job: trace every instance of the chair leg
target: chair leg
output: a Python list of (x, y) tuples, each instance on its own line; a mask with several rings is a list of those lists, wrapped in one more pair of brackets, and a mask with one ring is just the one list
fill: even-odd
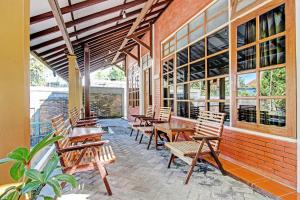
[(196, 164), (197, 163), (193, 161), (191, 166), (190, 167), (189, 172), (188, 173), (184, 184), (188, 184), (190, 178), (193, 172), (193, 170)]
[(111, 192), (110, 186), (106, 177), (107, 176), (107, 172), (104, 166), (98, 161), (95, 163), (97, 163), (97, 167), (103, 182), (105, 186), (107, 192), (110, 197), (112, 194), (112, 190)]
[(140, 139), (139, 144), (141, 144), (142, 140), (144, 135), (142, 133)]
[(168, 168), (170, 168), (172, 162), (175, 156), (173, 155), (175, 154), (171, 154), (171, 156), (168, 164)]
[(131, 137), (133, 133), (133, 129), (131, 129), (130, 137)]
[(154, 133), (152, 132), (150, 136), (147, 148), (147, 150), (149, 150), (152, 140)]
[(138, 129), (136, 136), (135, 141), (137, 141), (139, 135), (139, 131)]

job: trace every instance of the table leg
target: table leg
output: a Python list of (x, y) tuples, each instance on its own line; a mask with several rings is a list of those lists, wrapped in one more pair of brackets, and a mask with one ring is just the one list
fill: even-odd
[(156, 127), (154, 130), (155, 140), (155, 147), (157, 151), (158, 148), (158, 135)]

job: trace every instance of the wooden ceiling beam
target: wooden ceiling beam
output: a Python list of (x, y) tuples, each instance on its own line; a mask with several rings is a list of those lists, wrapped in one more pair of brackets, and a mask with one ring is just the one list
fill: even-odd
[[(148, 0), (147, 3), (146, 3), (138, 17), (132, 26), (128, 33), (128, 37), (129, 36), (134, 33), (134, 31), (138, 28), (139, 24), (140, 24), (147, 14), (147, 13), (151, 8), (155, 2), (157, 0)], [(121, 46), (120, 45), (120, 49), (124, 48), (126, 45), (128, 41), (128, 40), (129, 39), (125, 38)], [(114, 63), (118, 58), (120, 54), (120, 52), (118, 51), (114, 58), (112, 62)]]
[[(68, 6), (61, 8), (61, 10), (62, 14), (66, 14), (74, 11), (88, 7), (93, 5), (107, 1), (108, 0), (88, 0), (81, 2)], [(36, 23), (41, 22), (50, 19), (54, 18), (53, 17), (53, 13), (50, 11), (48, 12), (34, 16), (30, 18), (30, 23), (31, 25)]]
[(58, 25), (59, 30), (61, 31), (62, 35), (67, 47), (69, 54), (73, 55), (74, 54), (74, 50), (66, 27), (65, 24), (60, 8), (58, 3), (57, 0), (48, 0), (49, 3), (53, 13), (55, 19)]

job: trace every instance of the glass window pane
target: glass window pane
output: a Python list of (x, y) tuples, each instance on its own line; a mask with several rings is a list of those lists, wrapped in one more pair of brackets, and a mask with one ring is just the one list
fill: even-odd
[(181, 66), (188, 63), (188, 48), (186, 48), (182, 50), (177, 53), (177, 67)]
[(206, 33), (209, 33), (219, 27), (223, 25), (227, 22), (228, 22), (228, 12), (224, 12), (224, 13), (217, 17), (207, 22), (206, 29), (207, 30)]
[(230, 91), (229, 88), (230, 88), (229, 79), (228, 77), (224, 78), (223, 78), (211, 80), (208, 81), (208, 91), (209, 89), (208, 96), (209, 94), (208, 99), (212, 100), (213, 99), (228, 99), (230, 98), (229, 91)]
[(173, 73), (168, 73), (168, 85), (172, 85), (174, 82), (174, 78)]
[(249, 6), (257, 1), (258, 0), (238, 0), (237, 7), (236, 5), (236, 10), (237, 12)]
[(205, 55), (205, 41), (203, 40), (200, 41), (195, 43), (190, 46), (190, 62), (192, 62), (199, 59), (203, 58)]
[(191, 102), (190, 105), (190, 118), (193, 119), (197, 119), (199, 115), (199, 111), (205, 111), (206, 107), (205, 106), (205, 102)]
[(180, 83), (188, 81), (188, 66), (184, 66), (186, 67), (182, 67), (178, 69), (177, 70), (177, 83)]
[(237, 89), (238, 95), (239, 97), (246, 96), (256, 96), (257, 92), (257, 88), (256, 73), (248, 73), (250, 74), (246, 74), (238, 75), (237, 80)]
[(208, 60), (208, 77), (212, 77), (221, 75), (228, 74), (229, 72), (229, 53), (227, 52), (210, 58)]
[(256, 46), (254, 46), (238, 51), (237, 54), (237, 70), (238, 72), (246, 70), (255, 69), (256, 67)]
[(202, 13), (189, 23), (189, 29), (192, 30), (193, 30), (198, 27), (202, 24), (204, 23), (204, 13)]
[(174, 98), (174, 86), (172, 85), (173, 86), (169, 86), (169, 98)]
[(163, 106), (165, 107), (169, 107), (168, 100), (163, 100)]
[(283, 35), (282, 37), (271, 40), (260, 44), (260, 67), (264, 67), (273, 65), (285, 63), (286, 58), (285, 53), (285, 38)]
[(282, 32), (285, 31), (285, 5), (282, 5), (260, 16), (259, 21), (260, 19), (260, 38), (262, 39)]
[(286, 70), (283, 66), (283, 68), (277, 68), (277, 69), (261, 71), (260, 74), (260, 92), (262, 96), (282, 96), (286, 95)]
[(206, 12), (207, 18), (209, 19), (213, 17), (221, 12), (222, 12), (228, 9), (228, 1), (226, 0), (220, 0), (218, 1), (208, 8)]
[(189, 103), (187, 102), (177, 102), (177, 116), (188, 118), (189, 116)]
[(210, 102), (209, 101), (208, 106), (209, 111), (216, 112), (224, 113), (226, 114), (225, 116), (224, 123), (225, 125), (229, 125), (230, 119), (230, 105), (228, 103), (220, 102)]
[(203, 60), (198, 62), (197, 62), (190, 65), (190, 81), (192, 81), (201, 79), (205, 78), (205, 61)]
[(186, 46), (187, 44), (188, 46), (188, 37), (185, 37), (177, 41), (177, 48), (178, 50)]
[(228, 33), (228, 29), (227, 27), (217, 32), (212, 35), (208, 36), (207, 41), (207, 51), (208, 55), (210, 55), (218, 52), (229, 48), (229, 40)]
[(248, 99), (241, 99), (237, 101), (238, 116), (238, 120), (241, 121), (256, 123), (256, 100)]
[(168, 62), (169, 61), (163, 63), (163, 73), (167, 73), (168, 71)]
[(190, 43), (195, 41), (199, 39), (204, 36), (205, 32), (204, 31), (204, 26), (200, 26), (202, 27), (198, 28), (194, 31), (190, 33), (190, 38), (189, 36)]
[(182, 85), (178, 85), (177, 88), (177, 99), (180, 100), (188, 100), (188, 95), (189, 93), (188, 88), (188, 84), (184, 84)]
[(171, 71), (173, 71), (174, 67), (174, 60), (172, 59), (168, 61), (168, 69), (169, 73)]
[(170, 53), (173, 53), (175, 50), (175, 45), (173, 46), (171, 46), (169, 50)]
[(240, 47), (244, 45), (249, 44), (256, 41), (256, 18), (255, 18), (251, 20), (242, 25), (238, 26), (237, 31), (237, 46)]
[(260, 123), (263, 124), (268, 125), (272, 125), (282, 127), (286, 126), (286, 100), (284, 99), (262, 99), (264, 100), (260, 100)]
[(176, 37), (177, 35), (177, 40), (181, 39), (182, 37), (188, 34), (188, 26), (187, 25), (185, 26), (177, 32)]
[(194, 100), (198, 101), (199, 100), (205, 100), (206, 94), (206, 90), (205, 81), (200, 81), (198, 82), (198, 81), (190, 84), (190, 100)]
[(163, 86), (166, 87), (167, 87), (168, 83), (168, 74), (164, 74), (166, 75), (163, 75)]

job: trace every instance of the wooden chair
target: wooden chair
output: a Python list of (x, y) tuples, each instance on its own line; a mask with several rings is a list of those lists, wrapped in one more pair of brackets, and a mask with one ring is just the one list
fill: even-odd
[[(142, 126), (144, 125), (142, 124), (146, 122), (145, 121), (141, 119), (147, 118), (147, 119), (149, 118), (154, 119), (155, 113), (155, 108), (154, 106), (154, 110), (152, 106), (148, 106), (147, 110), (145, 115), (133, 115), (131, 116), (135, 118), (133, 122), (129, 122), (129, 125), (131, 128), (130, 138), (132, 135), (134, 130), (137, 130), (137, 127)], [(134, 140), (137, 140), (137, 136), (136, 139)]]
[(179, 158), (191, 166), (186, 177), (185, 184), (187, 184), (192, 174), (194, 168), (198, 160), (209, 154), (213, 157), (217, 164), (223, 175), (225, 175), (225, 172), (220, 161), (219, 162), (218, 156), (220, 152), (219, 147), (223, 130), (225, 113), (215, 113), (208, 111), (199, 111), (199, 117), (197, 121), (195, 129), (196, 129), (195, 135), (191, 136), (192, 141), (178, 141), (166, 143), (165, 146), (170, 149), (171, 153), (171, 157), (169, 161), (168, 167), (169, 169), (172, 162), (175, 158)]
[(68, 129), (59, 129), (53, 134), (56, 136), (60, 135), (64, 138), (55, 143), (57, 153), (60, 159), (60, 163), (62, 168), (63, 173), (69, 174), (71, 175), (75, 173), (93, 170), (98, 170), (105, 186), (107, 191), (108, 195), (113, 195), (106, 177), (108, 174), (105, 165), (115, 162), (116, 158), (112, 149), (111, 146), (107, 145), (108, 141), (101, 141), (88, 143), (74, 144), (71, 143), (68, 138)]
[[(142, 118), (142, 121), (144, 121), (143, 125), (138, 127), (136, 127), (137, 131), (137, 135), (136, 138), (138, 138), (139, 133), (141, 133), (141, 137), (139, 143), (141, 143), (143, 138), (143, 136), (145, 136), (149, 138), (147, 149), (149, 149), (151, 144), (154, 133), (154, 129), (153, 124), (156, 123), (166, 123), (170, 122), (171, 118), (171, 108), (169, 107), (161, 107), (160, 109), (159, 116), (157, 119), (147, 118)], [(162, 139), (161, 136), (160, 138)]]
[(93, 127), (97, 126), (97, 118), (93, 117), (80, 119), (80, 114), (77, 108), (75, 107), (69, 111), (70, 121), (72, 127)]

